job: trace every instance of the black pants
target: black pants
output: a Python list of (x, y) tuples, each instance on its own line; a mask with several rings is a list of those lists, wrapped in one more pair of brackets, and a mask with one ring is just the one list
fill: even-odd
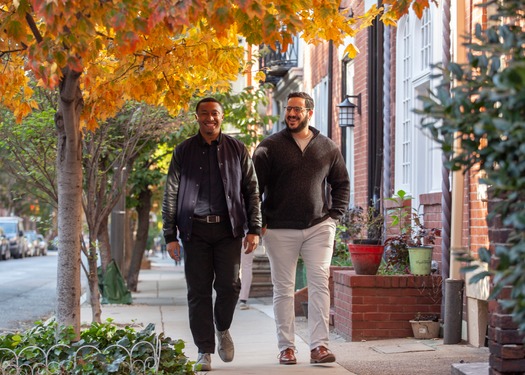
[[(183, 241), (185, 274), (188, 290), (188, 303), (190, 328), (199, 353), (215, 353), (215, 328), (220, 331), (229, 329), (232, 321), (240, 290), (240, 283), (239, 274), (242, 237), (234, 238), (229, 222), (213, 223), (206, 223), (195, 221), (190, 241)], [(212, 299), (212, 286), (216, 292), (215, 305)]]

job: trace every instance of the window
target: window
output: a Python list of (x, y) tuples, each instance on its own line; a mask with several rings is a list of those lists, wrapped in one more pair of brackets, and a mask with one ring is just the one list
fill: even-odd
[(420, 43), (421, 48), (420, 51), (420, 70), (425, 71), (429, 69), (432, 56), (431, 51), (432, 33), (431, 35), (432, 27), (430, 13), (429, 9), (425, 9), (422, 19), (420, 21), (421, 38)]
[(402, 89), (398, 97), (402, 104), (402, 111), (400, 119), (401, 131), (396, 139), (400, 139), (401, 153), (401, 172), (400, 176), (402, 185), (405, 191), (410, 183), (412, 166), (411, 149), (412, 131), (411, 112), (411, 73), (412, 69), (410, 40), (409, 20), (407, 16), (407, 21), (402, 30), (402, 41), (403, 47), (401, 51), (402, 65)]
[(421, 20), (411, 13), (399, 20), (398, 32), (396, 36), (397, 65), (396, 72), (395, 147), (395, 191), (402, 189), (414, 197), (413, 207), (418, 207), (420, 194), (441, 191), (441, 152), (439, 148), (420, 128), (421, 117), (414, 113), (414, 109), (421, 104), (417, 97), (425, 94), (437, 83), (433, 82), (431, 75), (431, 67), (438, 61), (433, 61), (434, 56), (441, 56), (441, 37), (433, 37), (433, 34), (439, 35), (440, 31), (432, 22), (439, 13), (436, 7), (433, 5), (425, 11)]
[(313, 92), (313, 97), (315, 106), (314, 111), (314, 116), (313, 120), (312, 125), (320, 131), (326, 136), (328, 135), (327, 110), (328, 112), (328, 82), (326, 77), (321, 80), (321, 82), (314, 87)]

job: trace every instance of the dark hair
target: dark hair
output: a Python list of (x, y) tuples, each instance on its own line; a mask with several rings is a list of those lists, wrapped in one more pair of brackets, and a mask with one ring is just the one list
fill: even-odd
[(305, 92), (291, 92), (288, 96), (287, 98), (288, 100), (295, 97), (305, 99), (305, 106), (310, 109), (314, 109), (314, 101), (310, 95)]
[(221, 108), (222, 112), (224, 112), (224, 108), (222, 104), (216, 99), (212, 97), (208, 97), (201, 99), (197, 104), (195, 110), (195, 112), (197, 112), (199, 107), (201, 103), (211, 102), (219, 104), (219, 105)]

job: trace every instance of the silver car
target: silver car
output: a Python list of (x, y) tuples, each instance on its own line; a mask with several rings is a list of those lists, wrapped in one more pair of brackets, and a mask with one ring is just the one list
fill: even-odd
[(22, 258), (29, 255), (29, 251), (30, 251), (27, 240), (24, 235), (23, 230), (24, 232), (23, 220), (22, 218), (13, 216), (14, 217), (0, 217), (0, 228), (2, 228), (5, 235), (9, 243), (10, 253), (14, 258)]

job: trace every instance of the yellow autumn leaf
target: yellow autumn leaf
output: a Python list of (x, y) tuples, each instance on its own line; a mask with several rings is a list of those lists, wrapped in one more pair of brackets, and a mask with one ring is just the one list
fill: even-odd
[(24, 97), (28, 98), (32, 96), (34, 91), (33, 90), (30, 86), (23, 86), (23, 93)]
[(262, 71), (258, 71), (254, 76), (255, 80), (258, 81), (264, 82), (266, 78), (266, 74)]
[(353, 44), (349, 44), (345, 49), (344, 53), (350, 58), (352, 59), (356, 57), (359, 52), (359, 49)]

